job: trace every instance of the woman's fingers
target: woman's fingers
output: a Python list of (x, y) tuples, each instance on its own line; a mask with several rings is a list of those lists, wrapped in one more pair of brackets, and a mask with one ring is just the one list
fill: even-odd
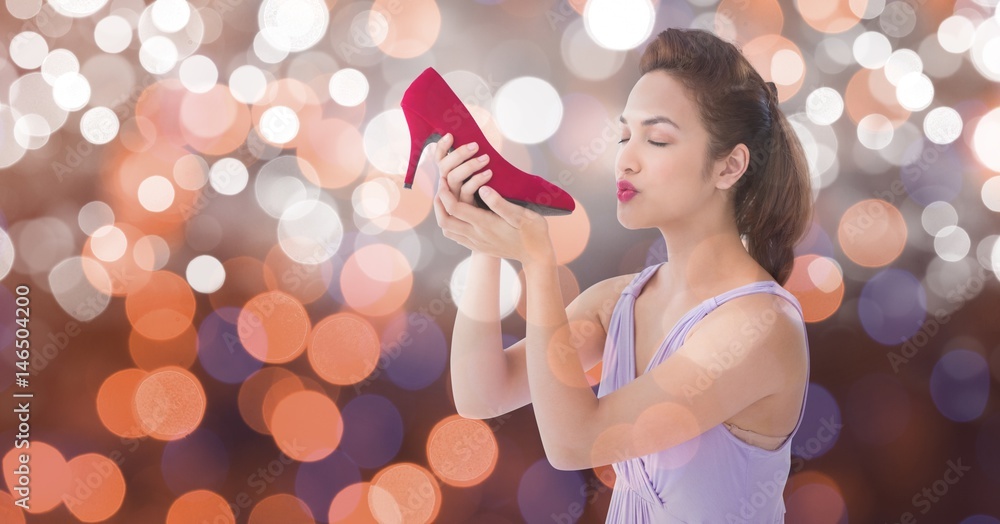
[(488, 169), (474, 175), (460, 187), (460, 201), (472, 204), (474, 203), (474, 196), (481, 186), (485, 185), (490, 179), (492, 175), (492, 171)]

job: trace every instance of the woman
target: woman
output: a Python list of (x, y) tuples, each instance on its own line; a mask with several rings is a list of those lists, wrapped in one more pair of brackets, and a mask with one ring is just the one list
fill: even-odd
[[(454, 329), (451, 365), (454, 394), (458, 413), (471, 418), (492, 418), (532, 402), (545, 452), (554, 468), (573, 470), (612, 464), (617, 475), (607, 522), (784, 522), (782, 493), (789, 471), (791, 438), (801, 423), (808, 381), (808, 343), (798, 301), (783, 287), (793, 264), (793, 247), (804, 231), (812, 209), (809, 175), (802, 148), (778, 105), (776, 90), (755, 71), (738, 48), (705, 31), (672, 29), (660, 33), (641, 56), (641, 73), (625, 104), (615, 170), (618, 221), (627, 229), (658, 228), (666, 243), (669, 261), (593, 284), (564, 308), (546, 219), (483, 188), (478, 193), (494, 213), (475, 207), (472, 196), (489, 176), (488, 164), (473, 157), (475, 151), (452, 144), (450, 134), (439, 141), (436, 156), (442, 177), (434, 208), (445, 236), (473, 250), (470, 272)], [(500, 257), (521, 261), (526, 278), (527, 326), (525, 338), (503, 351), (498, 308)], [(601, 385), (595, 396), (584, 371), (603, 362)]]

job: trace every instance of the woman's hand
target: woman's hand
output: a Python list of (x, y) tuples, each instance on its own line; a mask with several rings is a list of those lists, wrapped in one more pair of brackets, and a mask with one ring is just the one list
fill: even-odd
[[(475, 173), (486, 165), (486, 161), (478, 161), (473, 156), (479, 148), (470, 148), (464, 144), (448, 154), (453, 138), (450, 133), (438, 141), (436, 157), (442, 175), (434, 202), (437, 221), (445, 237), (451, 239), (473, 251), (508, 259), (519, 260), (522, 264), (543, 263), (553, 263), (555, 256), (545, 217), (531, 210), (507, 201), (489, 187), (482, 187), (489, 179), (488, 171)], [(475, 203), (476, 191), (489, 210), (480, 209)]]

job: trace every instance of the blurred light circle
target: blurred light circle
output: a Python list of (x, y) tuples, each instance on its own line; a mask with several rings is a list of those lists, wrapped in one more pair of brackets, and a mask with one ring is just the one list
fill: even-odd
[(821, 87), (809, 94), (806, 100), (806, 114), (810, 121), (818, 125), (829, 125), (838, 120), (843, 113), (844, 107), (844, 101), (840, 94), (834, 89), (827, 87)]
[(441, 488), (432, 473), (422, 466), (411, 462), (401, 462), (392, 464), (378, 472), (372, 479), (368, 502), (373, 515), (378, 522), (425, 523), (435, 522), (441, 508)]
[(42, 6), (42, 0), (7, 0), (6, 5), (9, 12), (15, 17), (24, 20), (30, 19), (38, 14)]
[(96, 25), (94, 31), (94, 39), (97, 46), (104, 52), (113, 54), (118, 53), (126, 49), (130, 44), (132, 40), (132, 25), (124, 18), (117, 15), (110, 15), (100, 20)]
[(126, 493), (126, 482), (117, 462), (108, 456), (97, 453), (86, 453), (76, 456), (67, 462), (72, 476), (71, 484), (73, 488), (63, 495), (63, 502), (70, 513), (83, 522), (98, 522), (106, 520), (119, 511)]
[(770, 76), (773, 81), (780, 86), (794, 85), (802, 79), (805, 71), (805, 64), (799, 53), (790, 49), (779, 49), (771, 56), (770, 63)]
[(318, 175), (312, 165), (300, 158), (293, 156), (279, 156), (267, 162), (259, 169), (254, 182), (255, 197), (261, 208), (269, 215), (275, 218), (280, 218), (286, 210), (295, 204), (304, 201), (318, 201), (321, 189), (310, 181), (318, 179)]
[[(56, 264), (49, 273), (48, 282), (52, 295), (63, 310), (76, 319), (82, 321), (91, 321), (105, 310), (110, 302), (112, 285), (110, 276), (102, 263), (88, 257), (72, 256)], [(5, 255), (13, 256), (13, 245), (9, 250), (4, 248), (2, 240), (7, 236), (0, 229), (0, 278), (4, 277)]]
[(379, 468), (390, 462), (401, 449), (404, 436), (404, 427), (403, 420), (396, 406), (384, 396), (372, 394), (362, 394), (349, 401), (342, 410), (344, 429), (340, 447), (355, 463), (364, 468)]
[(127, 245), (127, 241), (125, 235), (122, 230), (112, 225), (105, 225), (96, 230), (92, 235), (91, 248), (95, 256), (99, 259), (106, 262), (112, 262), (122, 257), (126, 251)]
[(958, 220), (958, 216), (957, 212), (953, 206), (947, 202), (941, 201), (936, 201), (927, 205), (921, 214), (921, 222), (924, 229), (929, 235), (937, 235), (943, 228), (957, 225)]
[(176, 64), (179, 57), (177, 48), (174, 42), (164, 36), (153, 36), (142, 43), (139, 52), (139, 61), (143, 68), (149, 72), (155, 74), (163, 74), (169, 72)]
[(493, 473), (497, 464), (499, 452), (497, 441), (492, 429), (484, 421), (468, 419), (456, 414), (447, 417), (439, 422), (431, 429), (427, 444), (428, 464), (436, 476), (449, 485), (457, 487), (470, 487), (481, 483)]
[(315, 524), (313, 513), (305, 502), (292, 495), (284, 493), (279, 493), (268, 496), (252, 507), (247, 524)]
[(947, 261), (954, 262), (963, 259), (968, 254), (971, 247), (971, 240), (967, 232), (961, 227), (951, 225), (943, 228), (935, 235), (934, 242), (934, 249), (938, 256)]
[(973, 149), (980, 161), (986, 167), (993, 171), (1000, 172), (1000, 147), (996, 147), (1000, 142), (1000, 108), (994, 108), (980, 119), (976, 126), (973, 136)]
[(966, 422), (977, 419), (982, 415), (988, 400), (990, 391), (990, 376), (988, 362), (978, 353), (965, 349), (955, 349), (944, 354), (934, 366), (930, 379), (930, 392), (935, 405), (942, 415), (955, 422)]
[(267, 86), (267, 80), (263, 72), (258, 68), (252, 65), (242, 65), (232, 72), (229, 79), (229, 87), (232, 94), (233, 98), (243, 103), (252, 104), (257, 102), (264, 96)]
[(166, 33), (174, 33), (182, 29), (188, 24), (191, 14), (191, 9), (189, 4), (184, 0), (155, 0), (151, 6), (151, 14), (153, 25), (158, 29)]
[(163, 268), (169, 260), (170, 254), (170, 248), (166, 241), (161, 237), (156, 235), (145, 235), (137, 240), (133, 252), (133, 257), (138, 267), (147, 271), (157, 271)]
[(307, 49), (318, 43), (325, 33), (329, 24), (329, 11), (323, 0), (264, 0), (258, 13), (258, 21), (261, 33), (274, 48), (295, 52)]
[[(3, 135), (0, 135), (0, 162), (0, 168), (6, 168), (16, 163), (24, 156), (26, 149), (21, 145), (19, 139), (12, 140)], [(16, 125), (17, 115), (11, 108), (0, 103), (0, 129), (11, 129)]]
[(18, 118), (12, 130), (14, 137), (18, 144), (27, 149), (32, 150), (39, 149), (47, 143), (50, 136), (53, 131), (44, 117), (38, 114), (31, 113)]
[(147, 178), (140, 183), (138, 189), (138, 199), (141, 205), (146, 209), (152, 212), (160, 212), (166, 210), (172, 205), (175, 195), (173, 185), (169, 180), (162, 176), (158, 175), (154, 175)]
[(1000, 19), (990, 18), (980, 23), (976, 29), (973, 45), (970, 51), (972, 62), (977, 71), (989, 80), (1000, 81)]
[[(500, 262), (500, 299), (499, 310), (501, 318), (505, 318), (515, 310), (522, 292), (522, 287), (517, 271), (510, 262), (502, 258)], [(449, 285), (451, 294), (454, 298), (456, 304), (461, 302), (461, 298), (464, 294), (467, 284), (467, 277), (472, 257), (467, 257), (456, 266), (452, 273)]]
[(80, 69), (80, 64), (75, 54), (67, 49), (56, 49), (49, 52), (41, 64), (41, 73), (46, 82), (53, 85), (60, 76), (67, 73), (79, 73)]
[(47, 4), (51, 5), (56, 12), (62, 15), (73, 18), (79, 18), (91, 16), (105, 6), (108, 0), (48, 0)]
[(563, 61), (569, 70), (578, 77), (591, 81), (604, 80), (620, 70), (625, 60), (625, 53), (603, 47), (597, 44), (587, 33), (582, 19), (577, 18), (571, 22), (563, 33), (561, 44), (561, 52)]
[[(448, 360), (448, 350), (444, 335), (435, 319), (423, 313), (407, 313), (403, 312), (392, 319), (386, 327), (381, 336), (383, 344), (380, 363), (387, 373), (389, 379), (400, 388), (410, 391), (416, 391), (427, 387), (439, 379), (445, 368)], [(413, 326), (424, 326), (419, 330), (412, 332)]]
[(885, 65), (892, 51), (891, 45), (888, 39), (884, 34), (873, 31), (868, 31), (860, 35), (854, 40), (853, 49), (853, 55), (856, 62), (863, 67), (869, 69), (879, 69)]
[(938, 78), (945, 78), (950, 76), (956, 72), (962, 64), (964, 60), (956, 60), (954, 56), (943, 48), (935, 35), (927, 35), (920, 43), (917, 49), (924, 66), (924, 72), (931, 76)]
[(14, 255), (14, 247), (10, 237), (4, 229), (0, 227), (0, 280), (6, 277), (9, 273), (13, 265)]
[(166, 516), (166, 524), (187, 524), (207, 522), (236, 523), (236, 519), (229, 502), (219, 494), (209, 490), (196, 490), (185, 493), (176, 499), (170, 506)]
[(12, 60), (17, 66), (28, 70), (37, 68), (41, 66), (49, 51), (48, 45), (43, 36), (33, 31), (24, 31), (14, 36), (10, 43), (9, 49), (9, 53)]
[(249, 178), (249, 174), (245, 165), (237, 159), (229, 157), (218, 160), (214, 163), (209, 171), (209, 178), (212, 188), (222, 195), (235, 195), (241, 192), (247, 185)]
[(604, 48), (615, 50), (628, 50), (638, 47), (651, 35), (656, 16), (655, 10), (650, 0), (589, 0), (584, 7), (583, 18), (586, 31), (594, 41)]
[(562, 121), (563, 113), (562, 101), (559, 94), (551, 84), (539, 78), (526, 76), (513, 79), (499, 88), (493, 101), (492, 112), (495, 116), (497, 125), (506, 137), (523, 144), (533, 144), (541, 142), (551, 137), (559, 127)]
[(929, 112), (925, 117), (923, 123), (923, 129), (925, 134), (930, 141), (936, 144), (943, 145), (950, 144), (959, 138), (963, 129), (963, 121), (961, 116), (957, 111), (950, 107), (937, 107)]
[(315, 265), (330, 259), (340, 247), (344, 232), (343, 225), (337, 212), (328, 204), (318, 201), (302, 201), (289, 206), (278, 221), (278, 239), (283, 251), (292, 259), (303, 264)]
[(299, 121), (297, 115), (291, 108), (284, 106), (276, 106), (265, 110), (260, 119), (259, 128), (262, 136), (269, 141), (278, 144), (283, 144), (288, 142), (295, 138), (299, 130)]
[(891, 84), (898, 86), (899, 80), (908, 73), (921, 73), (923, 70), (923, 63), (919, 55), (911, 49), (898, 49), (891, 54), (885, 66), (885, 73), (886, 77)]
[(114, 224), (114, 213), (111, 207), (107, 204), (101, 201), (92, 201), (82, 206), (78, 214), (78, 223), (82, 231), (87, 235), (93, 235), (95, 231), (104, 226), (108, 226)]
[(925, 290), (919, 281), (909, 272), (898, 269), (890, 268), (881, 271), (865, 283), (858, 301), (858, 312), (862, 325), (869, 336), (880, 343), (886, 345), (900, 344), (916, 334), (926, 318), (927, 303)]
[(369, 321), (346, 311), (326, 317), (315, 325), (308, 340), (307, 356), (311, 366), (320, 378), (332, 384), (341, 385), (355, 384), (363, 381), (375, 370), (380, 356), (380, 343), (378, 334)]
[(117, 136), (120, 129), (120, 124), (117, 115), (109, 108), (101, 106), (89, 109), (83, 114), (80, 120), (80, 128), (82, 136), (89, 142), (96, 145), (107, 144)]
[(791, 450), (793, 454), (806, 460), (810, 460), (821, 456), (828, 452), (838, 442), (843, 424), (840, 407), (834, 396), (824, 387), (811, 381), (807, 386), (806, 399), (802, 422), (792, 441)]
[(884, 115), (878, 114), (870, 114), (862, 118), (858, 124), (857, 131), (857, 136), (860, 143), (869, 149), (878, 150), (885, 148), (892, 140), (894, 133), (894, 128), (892, 123)]
[(289, 53), (288, 49), (289, 45), (287, 37), (273, 29), (264, 28), (256, 34), (253, 43), (253, 51), (257, 58), (265, 63), (274, 64), (278, 63), (285, 59)]
[(69, 72), (61, 75), (55, 81), (53, 85), (53, 96), (56, 103), (60, 108), (69, 111), (75, 111), (81, 109), (89, 102), (91, 94), (91, 88), (89, 83), (86, 78), (78, 73)]
[(282, 291), (267, 291), (252, 298), (244, 306), (240, 312), (237, 323), (239, 339), (250, 354), (262, 362), (271, 363), (284, 363), (294, 360), (305, 350), (307, 338), (312, 328), (310, 319), (302, 303), (294, 297)]
[(302, 390), (290, 394), (278, 402), (272, 413), (269, 426), (276, 444), (289, 458), (302, 462), (314, 462), (325, 458), (338, 448), (343, 435), (344, 423), (337, 405), (327, 395), (311, 390)]
[(225, 318), (233, 318), (239, 315), (240, 310), (236, 308), (223, 307), (211, 312), (200, 324), (198, 330), (198, 359), (203, 369), (216, 380), (229, 384), (240, 384), (263, 367), (263, 362), (250, 354), (243, 345), (239, 336), (239, 330), (236, 322), (229, 322)]
[(188, 264), (186, 270), (186, 277), (193, 290), (203, 293), (212, 293), (221, 288), (225, 280), (225, 270), (221, 262), (211, 255), (200, 255), (191, 260)]
[(186, 437), (198, 427), (204, 417), (206, 406), (206, 395), (201, 383), (191, 372), (178, 366), (166, 366), (151, 372), (141, 380), (135, 391), (134, 407), (143, 430), (154, 438), (161, 440), (174, 440)]
[(943, 20), (939, 25), (937, 31), (937, 39), (943, 49), (951, 53), (957, 54), (962, 53), (970, 49), (973, 43), (975, 35), (975, 24), (966, 17), (958, 15), (953, 15)]
[(982, 200), (985, 206), (992, 211), (996, 212), (1000, 212), (1000, 176), (995, 176), (988, 179), (983, 185), (981, 191)]
[(902, 0), (898, 0), (887, 4), (882, 12), (879, 16), (879, 25), (883, 32), (888, 36), (896, 38), (900, 38), (910, 34), (916, 26), (917, 17), (914, 7), (907, 2)]
[[(189, 91), (197, 93), (205, 93), (211, 90), (215, 86), (218, 79), (218, 71), (214, 62), (209, 58), (203, 55), (193, 55), (183, 60), (179, 70), (179, 75), (181, 82)], [(164, 0), (157, 0), (158, 3)]]
[(527, 468), (519, 480), (517, 490), (517, 504), (524, 522), (535, 523), (548, 522), (552, 520), (551, 515), (559, 515), (565, 512), (566, 508), (581, 507), (585, 505), (586, 484), (580, 471), (564, 471), (553, 468), (547, 459), (542, 458)]
[(363, 73), (353, 68), (346, 68), (339, 70), (332, 75), (329, 82), (329, 92), (332, 99), (337, 103), (346, 107), (354, 107), (364, 102), (368, 95), (369, 91), (369, 84), (367, 79)]
[(896, 96), (901, 106), (910, 111), (920, 111), (928, 107), (933, 100), (934, 92), (934, 86), (930, 79), (922, 73), (918, 72), (912, 72), (904, 75), (900, 78), (896, 90)]

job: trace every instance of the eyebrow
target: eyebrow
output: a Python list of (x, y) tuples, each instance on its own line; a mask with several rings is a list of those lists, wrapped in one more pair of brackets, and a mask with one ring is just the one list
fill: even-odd
[[(674, 121), (667, 117), (663, 116), (656, 116), (651, 118), (646, 119), (641, 122), (641, 126), (648, 126), (657, 124), (662, 123), (666, 123), (671, 125), (680, 131), (680, 128)], [(619, 116), (619, 121), (623, 124), (627, 124), (627, 122), (623, 115)]]

